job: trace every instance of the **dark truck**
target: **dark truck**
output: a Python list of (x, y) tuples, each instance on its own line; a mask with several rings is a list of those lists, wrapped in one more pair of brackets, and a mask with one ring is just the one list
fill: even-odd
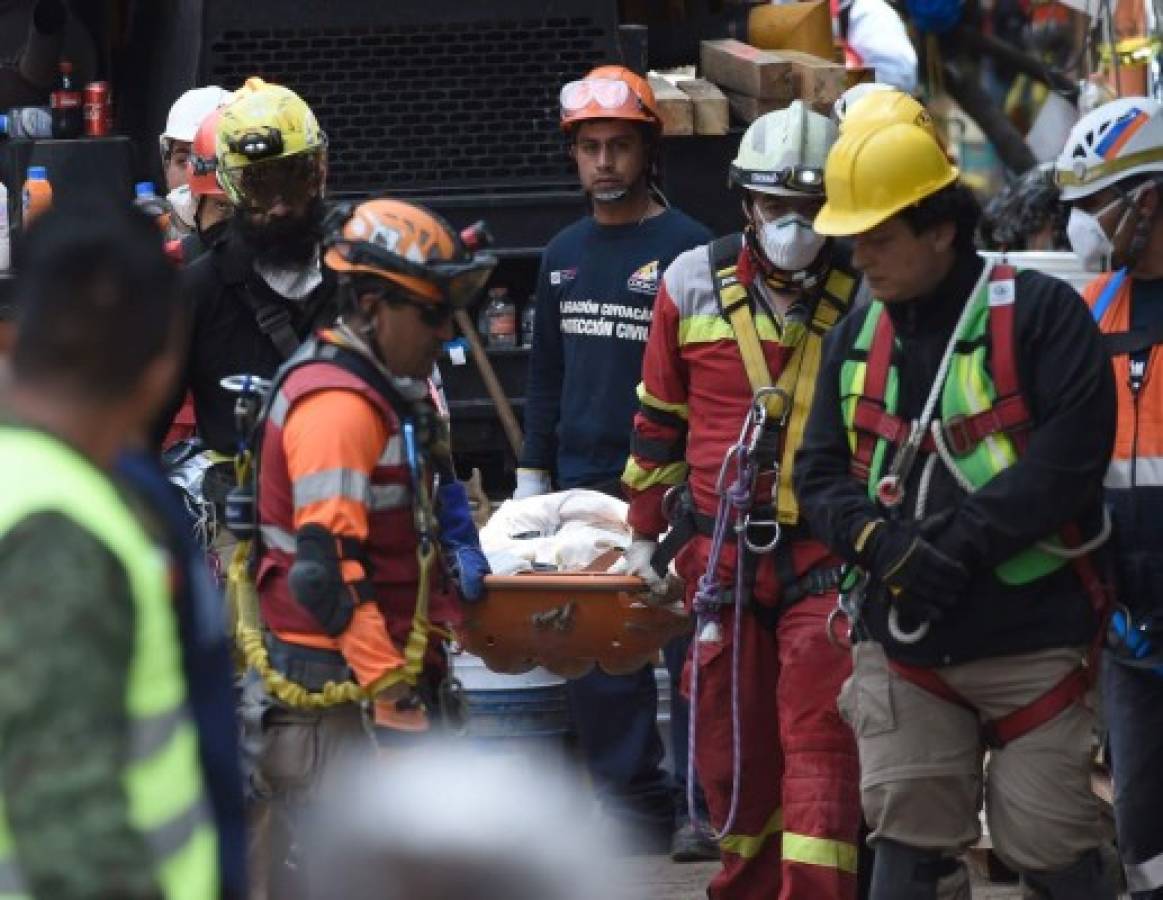
[[(171, 102), (188, 87), (212, 83), (232, 88), (254, 74), (295, 88), (313, 107), (329, 138), (329, 192), (333, 200), (383, 192), (433, 206), (458, 227), (485, 219), (501, 261), (489, 286), (505, 286), (519, 313), (533, 292), (541, 250), (551, 236), (586, 210), (558, 123), (558, 94), (562, 85), (600, 63), (622, 61), (640, 69), (646, 62), (645, 28), (620, 30), (620, 5), (614, 0), (415, 0), (322, 2), (307, 0), (107, 0), (105, 16), (84, 16), (98, 49), (95, 76), (111, 81), (116, 113), (114, 138), (0, 143), (0, 172), (8, 185), (16, 224), (24, 170), (30, 164), (47, 164), (57, 197), (94, 184), (130, 197), (134, 181), (148, 178), (161, 183), (156, 140)], [(720, 233), (736, 227), (738, 212), (725, 181), (741, 128), (731, 135), (666, 138), (663, 155), (665, 191), (670, 201)], [(440, 363), (452, 412), (454, 448), (463, 471), (480, 467), (489, 493), (500, 496), (509, 490), (515, 461), (472, 356), (462, 366), (447, 357)], [(488, 349), (488, 356), (519, 419), (522, 411), (528, 349)], [(697, 56), (697, 41), (689, 40), (690, 60)]]

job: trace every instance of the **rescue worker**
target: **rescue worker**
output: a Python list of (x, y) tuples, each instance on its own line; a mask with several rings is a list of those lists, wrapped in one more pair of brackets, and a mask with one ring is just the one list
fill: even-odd
[(223, 377), (247, 372), (267, 379), (313, 330), (335, 321), (334, 277), (320, 266), (327, 140), (308, 105), (290, 89), (252, 77), (223, 111), (216, 134), (217, 179), (236, 210), (223, 239), (185, 270), (185, 283), (192, 305), (187, 361), (163, 425), (169, 426), (187, 388), (192, 392), (200, 436), (209, 449), (222, 454), (234, 454), (234, 396), (220, 385)]
[[(656, 192), (661, 120), (653, 93), (644, 79), (620, 66), (602, 66), (562, 88), (560, 121), (593, 212), (553, 237), (543, 254), (536, 292), (536, 325), (530, 358), (524, 419), (525, 435), (514, 499), (550, 492), (555, 481), (559, 489), (585, 487), (620, 495), (619, 478), (628, 453), (638, 379), (659, 277), (678, 253), (709, 240), (710, 232), (680, 211), (664, 206)], [(611, 676), (597, 669), (567, 686), (572, 717), (590, 775), (608, 810), (641, 832), (650, 846), (670, 841), (675, 828), (672, 788), (660, 766), (664, 750), (656, 728), (657, 690), (652, 666), (629, 675)], [(680, 823), (674, 848), (679, 857), (708, 856), (715, 849), (702, 844), (696, 831)], [(673, 684), (677, 684), (683, 647), (668, 650)], [(677, 733), (673, 742), (679, 755), (686, 744), (685, 733)], [(672, 721), (681, 725), (682, 709)]]
[(196, 228), (195, 213), (197, 204), (189, 186), (191, 176), (190, 161), (193, 145), (199, 126), (211, 112), (229, 102), (232, 94), (221, 87), (211, 85), (187, 90), (175, 101), (169, 110), (164, 130), (159, 136), (159, 146), (167, 194), (166, 198), (173, 212), (171, 237), (178, 238), (190, 233)]
[[(813, 391), (822, 335), (846, 313), (858, 288), (843, 247), (813, 232), (811, 222), (823, 203), (823, 166), (837, 126), (797, 100), (786, 109), (764, 114), (747, 129), (729, 173), (741, 193), (745, 230), (681, 254), (664, 273), (645, 356), (632, 454), (624, 473), (634, 540), (626, 555), (628, 571), (661, 588), (658, 538), (667, 528), (667, 506), (674, 515), (664, 557), (685, 540), (675, 564), (687, 587), (686, 604), (699, 614), (709, 607), (722, 623), (713, 639), (699, 626), (689, 666), (697, 669), (697, 696), (692, 697), (695, 764), (720, 841), (723, 866), (707, 890), (711, 898), (854, 898), (860, 819), (856, 751), (851, 733), (835, 711), (835, 698), (851, 667), (844, 653), (827, 642), (824, 623), (835, 604), (840, 562), (802, 528), (791, 487), (791, 464)], [(761, 389), (777, 385), (785, 404), (763, 432), (759, 482), (737, 500), (740, 513), (755, 524), (745, 537), (766, 547), (754, 550), (715, 546), (720, 472), (732, 469), (735, 444)], [(731, 730), (741, 727), (738, 750)], [(745, 595), (733, 606), (740, 584)]]
[[(458, 621), (456, 587), (464, 600), (480, 600), (488, 567), (470, 517), (465, 489), (452, 472), (446, 428), (431, 397), (427, 378), (445, 341), (452, 339), (451, 313), (470, 304), (487, 281), (496, 259), (469, 251), (443, 220), (419, 206), (380, 198), (337, 212), (325, 264), (341, 277), (344, 311), (337, 324), (308, 341), (275, 378), (261, 437), (258, 482), (259, 552), (256, 577), (270, 667), (306, 691), (327, 693), (326, 683), (357, 683), (374, 703), (381, 741), (394, 744), (429, 728), (446, 669), (441, 643), (429, 632), (430, 622), (446, 627)], [(273, 706), (262, 715), (263, 747), (257, 773), (273, 808), (270, 896), (298, 896), (301, 890), (287, 861), (294, 858), (294, 817), (344, 755), (371, 742), (362, 708), (355, 702), (307, 706), (267, 678)], [(432, 475), (439, 473), (440, 487), (431, 495)]]
[(207, 898), (218, 894), (216, 836), (207, 814), (195, 727), (186, 708), (187, 688), (165, 558), (143, 529), (109, 474), (127, 436), (142, 433), (176, 373), (180, 312), (174, 277), (153, 222), (124, 208), (102, 204), (49, 211), (28, 234), (25, 263), (16, 289), (20, 320), (0, 413), (0, 568), (0, 661), (5, 673), (0, 699), (0, 888), (5, 896), (47, 898)]
[(829, 153), (825, 173), (827, 200), (813, 227), (822, 234), (853, 237), (853, 258), (877, 300), (849, 316), (829, 335), (804, 441), (796, 460), (796, 494), (813, 531), (853, 567), (840, 590), (854, 628), (853, 673), (840, 694), (839, 708), (856, 732), (860, 755), (862, 800), (876, 854), (870, 895), (876, 900), (968, 896), (967, 876), (956, 856), (978, 839), (983, 752), (991, 750), (984, 797), (993, 847), (1036, 897), (1113, 898), (1101, 864), (1102, 827), (1089, 779), (1092, 714), (1082, 702), (1089, 680), (1084, 661), (1106, 598), (1089, 554), (1104, 538), (1099, 489), (1114, 432), (1112, 376), (1086, 309), (1066, 284), (1035, 272), (983, 264), (972, 241), (980, 210), (935, 138), (918, 125), (896, 124), (874, 129), (846, 131)]
[(198, 127), (188, 158), (190, 172), (188, 185), (193, 203), (192, 226), (190, 233), (167, 244), (167, 252), (174, 261), (180, 264), (188, 264), (210, 249), (217, 240), (222, 237), (233, 213), (233, 206), (217, 179), (216, 136), (222, 113), (220, 107), (209, 113)]
[(1059, 189), (1056, 185), (1052, 166), (1047, 164), (1035, 167), (1007, 185), (987, 203), (982, 215), (981, 234), (985, 249), (1019, 251), (1058, 251), (1068, 246), (1065, 232), (1066, 218), (1062, 211)]
[(848, 69), (870, 68), (874, 70), (876, 81), (910, 94), (918, 91), (917, 56), (903, 19), (887, 0), (830, 0), (834, 36), (843, 50), (845, 64)]
[(1073, 249), (1089, 268), (1109, 264), (1114, 270), (1095, 279), (1082, 293), (1106, 340), (1113, 367), (1118, 403), (1118, 422), (1113, 455), (1104, 482), (1106, 500), (1114, 521), (1114, 562), (1119, 590), (1103, 675), (1103, 711), (1109, 737), (1118, 843), (1133, 899), (1163, 898), (1163, 839), (1159, 827), (1159, 811), (1163, 806), (1163, 665), (1163, 521), (1156, 505), (1163, 497), (1163, 380), (1159, 347), (1163, 333), (1163, 104), (1148, 98), (1124, 98), (1097, 108), (1077, 122), (1055, 167), (1063, 199), (1071, 207), (1068, 230)]

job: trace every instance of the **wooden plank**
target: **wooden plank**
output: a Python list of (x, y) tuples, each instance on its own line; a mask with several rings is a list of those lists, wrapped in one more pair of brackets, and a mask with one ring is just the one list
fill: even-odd
[(867, 67), (854, 67), (850, 68), (846, 68), (846, 79), (847, 87), (850, 88), (861, 83), (869, 83), (875, 81), (875, 69)]
[(757, 98), (731, 91), (724, 91), (732, 113), (737, 119), (745, 123), (750, 123), (760, 116), (771, 111), (784, 108), (788, 105), (787, 101)]
[(829, 4), (826, 0), (806, 0), (806, 2), (792, 2), (759, 6), (752, 9), (748, 17), (747, 39), (750, 44), (763, 49), (777, 51), (787, 49), (810, 53), (828, 60), (836, 59), (833, 39), (832, 20)]
[(777, 55), (792, 63), (792, 79), (795, 90), (795, 96), (815, 106), (826, 106), (831, 104), (847, 89), (847, 74), (844, 66), (809, 54), (788, 50), (780, 50)]
[(729, 106), (727, 98), (719, 88), (712, 83), (703, 79), (687, 79), (678, 82), (678, 88), (691, 99), (694, 113), (694, 129), (696, 134), (705, 135), (722, 135), (728, 133), (730, 116)]
[(791, 62), (780, 55), (762, 50), (732, 39), (702, 41), (700, 47), (701, 72), (703, 77), (725, 89), (752, 97), (789, 102), (794, 96)]
[(665, 79), (657, 76), (649, 76), (648, 80), (657, 102), (663, 125), (663, 134), (669, 136), (690, 135), (694, 134), (694, 109), (691, 98)]

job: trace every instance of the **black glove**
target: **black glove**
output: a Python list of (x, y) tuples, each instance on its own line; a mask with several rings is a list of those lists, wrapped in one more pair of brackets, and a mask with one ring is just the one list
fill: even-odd
[(943, 513), (921, 522), (881, 522), (871, 536), (867, 553), (870, 573), (888, 588), (893, 603), (912, 620), (938, 620), (958, 603), (969, 585), (969, 571), (963, 564), (941, 552), (929, 540), (948, 523), (951, 513)]

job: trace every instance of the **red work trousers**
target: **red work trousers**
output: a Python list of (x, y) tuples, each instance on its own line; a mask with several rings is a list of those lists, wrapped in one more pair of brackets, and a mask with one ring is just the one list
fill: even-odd
[[(857, 843), (862, 817), (859, 792), (859, 766), (854, 736), (837, 711), (837, 696), (851, 669), (849, 654), (828, 642), (825, 623), (836, 602), (835, 591), (804, 598), (784, 612), (774, 628), (762, 623), (753, 612), (743, 611), (739, 647), (738, 715), (741, 728), (740, 780), (735, 821), (720, 845), (723, 867), (707, 887), (710, 900), (852, 900), (856, 894)], [(727, 607), (722, 614), (722, 642), (693, 644), (684, 681), (689, 689), (691, 665), (699, 664), (698, 698), (691, 711), (697, 718), (696, 768), (715, 829), (722, 829), (731, 806), (735, 766), (732, 730), (732, 661), (735, 614)], [(753, 594), (759, 603), (773, 604), (780, 593), (769, 558), (761, 561)], [(688, 548), (679, 565), (688, 582), (688, 604), (694, 595), (692, 548), (699, 551), (705, 567), (705, 539), (695, 539), (704, 547)]]

